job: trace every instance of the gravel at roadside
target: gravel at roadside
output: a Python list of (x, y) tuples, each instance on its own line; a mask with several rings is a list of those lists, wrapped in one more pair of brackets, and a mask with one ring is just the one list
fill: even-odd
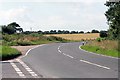
[(17, 50), (21, 52), (22, 55), (24, 55), (28, 50), (37, 46), (39, 45), (32, 45), (30, 46), (11, 46), (12, 48), (16, 48)]

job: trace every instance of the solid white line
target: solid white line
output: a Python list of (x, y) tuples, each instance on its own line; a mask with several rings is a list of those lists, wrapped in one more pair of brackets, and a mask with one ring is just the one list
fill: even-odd
[(116, 59), (120, 59), (120, 58), (118, 58), (110, 56), (99, 54), (91, 52), (81, 49), (81, 46), (83, 45), (80, 45), (79, 48), (80, 49), (83, 51), (96, 55), (97, 55), (110, 58)]
[(38, 47), (46, 45), (47, 44), (42, 44), (40, 45), (39, 45), (28, 50), (24, 56), (19, 57), (19, 58), (23, 58), (23, 57), (27, 56), (30, 51)]
[(100, 65), (94, 63), (84, 60), (79, 60), (82, 62), (89, 64), (94, 65), (98, 67), (104, 68), (109, 70), (110, 68)]

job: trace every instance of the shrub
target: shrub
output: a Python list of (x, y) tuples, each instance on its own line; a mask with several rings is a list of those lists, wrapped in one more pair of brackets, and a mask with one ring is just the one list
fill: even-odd
[(23, 46), (32, 45), (32, 43), (31, 42), (23, 41), (18, 41), (17, 44)]
[(100, 37), (102, 37), (103, 38), (108, 36), (107, 31), (100, 31)]
[(103, 41), (102, 40), (102, 38), (97, 38), (96, 40), (99, 42)]

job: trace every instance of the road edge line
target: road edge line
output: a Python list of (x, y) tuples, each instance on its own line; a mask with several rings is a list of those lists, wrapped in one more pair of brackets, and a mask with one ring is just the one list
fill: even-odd
[(46, 44), (43, 44), (39, 45), (28, 50), (27, 51), (23, 56), (18, 57), (18, 59), (21, 59), (27, 56), (31, 50), (32, 50), (41, 46), (48, 45)]

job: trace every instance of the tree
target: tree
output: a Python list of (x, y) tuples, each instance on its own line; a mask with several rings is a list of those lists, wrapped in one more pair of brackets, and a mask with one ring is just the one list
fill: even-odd
[(80, 31), (79, 33), (84, 33), (84, 31)]
[(20, 31), (18, 32), (21, 33), (23, 32), (23, 29), (21, 28), (16, 28), (16, 31)]
[(8, 27), (5, 25), (1, 25), (2, 31), (3, 33), (7, 33), (8, 32), (6, 28)]
[(40, 30), (37, 32), (40, 34), (44, 33)]
[(109, 38), (114, 39), (118, 39), (120, 37), (119, 33), (120, 35), (120, 2), (106, 2), (106, 4), (105, 4), (108, 8), (108, 9), (105, 14), (105, 16), (106, 16), (109, 27), (108, 34), (109, 32)]
[(8, 24), (7, 26), (5, 25), (2, 26), (2, 32), (4, 33), (13, 34), (17, 32), (15, 31), (23, 32), (23, 30), (24, 29), (20, 28), (19, 24), (18, 24), (15, 22)]
[(50, 34), (56, 34), (57, 33), (56, 30), (50, 30)]
[(79, 32), (77, 31), (71, 31), (70, 34), (77, 34)]
[(102, 37), (103, 38), (108, 36), (107, 31), (100, 31), (100, 37)]
[(99, 31), (97, 30), (92, 30), (91, 33), (99, 33)]
[(89, 31), (85, 33), (91, 33)]
[(58, 30), (58, 34), (62, 34), (62, 31), (60, 30)]

